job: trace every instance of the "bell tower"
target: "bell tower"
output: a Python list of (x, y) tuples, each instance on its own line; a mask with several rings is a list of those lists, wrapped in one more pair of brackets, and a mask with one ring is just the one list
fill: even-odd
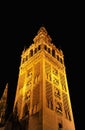
[(38, 34), (34, 37), (33, 42), (27, 49), (23, 50), (21, 57), (21, 64), (20, 64), (18, 80), (16, 94), (14, 106), (14, 110), (17, 105), (17, 108), (19, 119), (22, 119), (24, 115), (29, 113), (29, 117), (28, 130), (75, 130), (75, 128), (72, 110), (68, 85), (67, 81), (66, 70), (64, 62), (64, 55), (61, 49), (58, 49), (52, 42), (52, 40), (47, 31), (45, 27), (41, 27), (37, 33)]

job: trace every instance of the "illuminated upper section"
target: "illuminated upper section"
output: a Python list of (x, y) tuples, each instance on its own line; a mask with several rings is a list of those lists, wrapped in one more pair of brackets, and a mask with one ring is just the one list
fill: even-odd
[(49, 43), (51, 43), (52, 39), (51, 38), (48, 34), (47, 30), (43, 27), (41, 27), (37, 33), (37, 37), (36, 35), (34, 39), (33, 38), (34, 43), (35, 43), (40, 40), (44, 40), (44, 42)]
[(41, 27), (38, 31), (36, 36), (34, 37), (33, 42), (29, 47), (29, 48), (23, 50), (21, 57), (21, 64), (22, 64), (26, 62), (28, 60), (38, 52), (41, 50), (47, 52), (55, 58), (60, 62), (63, 64), (64, 62), (64, 56), (62, 50), (57, 48), (56, 47), (52, 42), (52, 40), (50, 36), (48, 34), (47, 29), (46, 31), (45, 27)]

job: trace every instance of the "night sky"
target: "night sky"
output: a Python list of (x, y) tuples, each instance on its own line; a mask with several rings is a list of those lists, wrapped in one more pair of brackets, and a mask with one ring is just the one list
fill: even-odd
[(44, 26), (48, 32), (48, 33), (52, 39), (53, 44), (57, 45), (56, 46), (56, 47), (61, 48), (64, 54), (64, 57), (66, 68), (67, 77), (72, 106), (76, 130), (80, 130), (82, 126), (82, 122), (81, 118), (82, 114), (79, 113), (81, 113), (82, 105), (81, 103), (83, 102), (82, 98), (82, 94), (84, 85), (82, 84), (83, 82), (82, 74), (83, 68), (83, 61), (84, 63), (83, 55), (83, 51), (84, 47), (83, 42), (84, 44), (82, 32), (83, 24), (82, 16), (79, 12), (81, 11), (74, 5), (70, 6), (63, 6), (63, 4), (58, 7), (59, 6), (54, 4), (50, 6), (49, 5), (49, 4), (45, 6), (45, 3), (43, 3), (42, 6), (38, 6), (31, 5), (32, 8), (29, 9), (30, 6), (20, 6), (18, 5), (14, 7), (15, 6), (9, 6), (9, 8), (5, 5), (3, 5), (3, 9), (1, 11), (0, 20), (0, 97), (1, 97), (4, 90), (5, 85), (8, 81), (9, 86), (8, 95), (8, 106), (7, 108), (8, 116), (12, 110), (16, 90), (18, 75), (21, 56), (22, 50), (23, 52), (24, 47), (28, 47), (33, 43), (33, 39), (37, 34), (37, 32), (41, 26)]

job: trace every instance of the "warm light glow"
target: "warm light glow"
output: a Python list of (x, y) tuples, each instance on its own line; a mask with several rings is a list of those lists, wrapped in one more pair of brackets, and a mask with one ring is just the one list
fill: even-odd
[(48, 33), (44, 27), (41, 27), (36, 35), (33, 40), (34, 42), (29, 48), (23, 51), (21, 57), (21, 61), (19, 73), (19, 77), (17, 86), (17, 90), (16, 94), (15, 103), (15, 105), (17, 101), (17, 104), (19, 119), (23, 119), (24, 114), (25, 116), (26, 111), (29, 111), (29, 122), (28, 124), (29, 130), (42, 130), (40, 129), (47, 130), (62, 130), (60, 129), (67, 130), (75, 130), (74, 122), (73, 117), (69, 92), (68, 87), (67, 79), (66, 75), (66, 71), (64, 63), (64, 56), (62, 50), (60, 50), (52, 43), (52, 40)]

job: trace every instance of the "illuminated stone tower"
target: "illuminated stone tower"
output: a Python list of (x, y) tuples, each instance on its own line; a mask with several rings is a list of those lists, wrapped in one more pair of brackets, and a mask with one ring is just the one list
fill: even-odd
[(0, 100), (0, 124), (4, 124), (5, 122), (5, 114), (7, 106), (7, 101), (8, 87), (8, 83), (7, 83), (2, 96)]
[(28, 130), (75, 130), (74, 121), (72, 111), (68, 86), (66, 75), (66, 70), (64, 62), (64, 56), (62, 50), (60, 50), (52, 43), (52, 39), (51, 38), (44, 27), (41, 27), (36, 35), (33, 40), (33, 44), (30, 45), (28, 49), (23, 50), (21, 57), (21, 65), (20, 63), (18, 82), (15, 100), (14, 106), (14, 110), (17, 105), (17, 108), (19, 119), (22, 119), (25, 114), (29, 111), (29, 119)]

